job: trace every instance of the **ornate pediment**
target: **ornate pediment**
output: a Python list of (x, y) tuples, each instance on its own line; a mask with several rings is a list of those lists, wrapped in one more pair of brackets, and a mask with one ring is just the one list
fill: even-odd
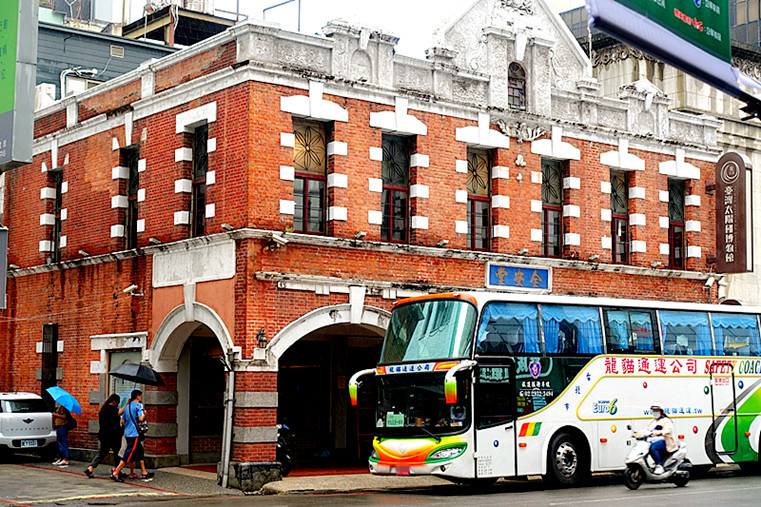
[(547, 133), (547, 130), (540, 126), (536, 126), (532, 127), (525, 123), (519, 122), (513, 125), (509, 125), (503, 120), (499, 119), (494, 122), (500, 130), (506, 135), (515, 138), (518, 143), (534, 141), (543, 135)]
[(498, 2), (503, 8), (512, 9), (524, 12), (528, 14), (533, 14), (533, 0), (499, 0)]

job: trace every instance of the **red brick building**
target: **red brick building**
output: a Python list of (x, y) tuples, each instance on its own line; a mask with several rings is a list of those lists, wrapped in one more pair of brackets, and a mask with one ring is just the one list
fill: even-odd
[(167, 386), (146, 391), (151, 427), (145, 448), (156, 464), (224, 461), (226, 436), (230, 436), (230, 483), (253, 488), (248, 472), (266, 469), (275, 459), (276, 423), (284, 421), (294, 430), (298, 460), (336, 463), (363, 460), (373, 415), (348, 407), (347, 377), (375, 363), (391, 306), (400, 298), (427, 292), (483, 288), (490, 263), (549, 270), (552, 293), (702, 302), (716, 301), (717, 286), (706, 287), (714, 251), (714, 196), (706, 193), (718, 156), (715, 119), (667, 111), (668, 98), (644, 81), (622, 90), (618, 100), (599, 98), (586, 58), (555, 13), (539, 1), (531, 11), (484, 0), (440, 32), (441, 43), (422, 61), (394, 55), (395, 37), (339, 23), (328, 24), (323, 38), (247, 23), (36, 113), (34, 163), (5, 174), (3, 222), (10, 230), (9, 308), (0, 314), (0, 390), (40, 391), (42, 385), (56, 383), (82, 400), (84, 414), (70, 441), (78, 448), (96, 448), (97, 410), (108, 394), (133, 388), (106, 375), (120, 362), (145, 360), (163, 375)]

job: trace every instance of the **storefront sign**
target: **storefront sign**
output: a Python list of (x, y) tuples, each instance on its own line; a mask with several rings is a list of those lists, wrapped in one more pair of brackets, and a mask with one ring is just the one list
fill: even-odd
[(488, 263), (486, 267), (486, 286), (489, 288), (510, 288), (528, 291), (546, 291), (551, 289), (551, 268), (540, 268), (493, 263)]
[(716, 167), (716, 230), (717, 260), (716, 271), (720, 273), (742, 273), (752, 270), (752, 249), (751, 178), (751, 171), (739, 154), (730, 151), (720, 158)]

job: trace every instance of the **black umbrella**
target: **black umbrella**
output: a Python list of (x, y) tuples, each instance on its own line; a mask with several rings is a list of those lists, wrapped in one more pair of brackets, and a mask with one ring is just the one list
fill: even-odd
[(153, 386), (163, 386), (164, 384), (163, 380), (158, 372), (143, 364), (126, 363), (118, 366), (109, 372), (110, 375), (120, 379), (130, 381), (141, 384)]

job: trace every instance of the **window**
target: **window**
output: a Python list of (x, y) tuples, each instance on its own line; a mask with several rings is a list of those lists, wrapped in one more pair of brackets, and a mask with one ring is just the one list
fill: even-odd
[(83, 92), (92, 88), (102, 83), (99, 81), (73, 75), (69, 75), (65, 77), (66, 97)]
[(629, 224), (628, 173), (620, 171), (611, 171), (611, 217), (613, 257), (613, 263), (626, 264), (629, 262)]
[(127, 187), (128, 205), (125, 218), (125, 245), (126, 249), (133, 249), (137, 247), (138, 198), (139, 180), (138, 164), (139, 152), (138, 148), (126, 148), (122, 150), (123, 163), (129, 170), (129, 174)]
[(515, 354), (536, 354), (540, 353), (538, 314), (537, 306), (533, 304), (495, 302), (489, 304), (484, 308), (481, 322), (479, 326), (476, 353), (483, 355), (496, 355), (509, 356)]
[(382, 161), (382, 172), (383, 190), (382, 194), (383, 210), (383, 218), (381, 228), (381, 238), (386, 241), (397, 242), (408, 242), (408, 214), (409, 192), (410, 155), (413, 138), (383, 134), (382, 141), (383, 156)]
[(490, 187), (490, 179), (491, 166), (488, 152), (481, 150), (469, 150), (467, 155), (468, 159), (468, 171), (467, 180), (468, 202), (467, 216), (468, 228), (467, 237), (468, 247), (475, 250), (489, 250), (490, 205), (489, 201)]
[(761, 342), (759, 338), (759, 329), (756, 315), (737, 314), (711, 313), (711, 321), (713, 326), (715, 350), (715, 355), (738, 356), (748, 355), (757, 356), (761, 355)]
[(595, 307), (590, 307), (563, 305), (542, 305), (541, 307), (545, 346), (546, 354), (599, 354), (603, 353), (601, 325), (599, 309)]
[(313, 233), (321, 234), (325, 232), (327, 149), (327, 139), (325, 125), (320, 123), (294, 122), (294, 133), (295, 137), (294, 158), (295, 175), (294, 180), (294, 199), (295, 203), (294, 222), (294, 232)]
[(525, 94), (526, 82), (526, 76), (525, 71), (522, 66), (514, 62), (509, 65), (508, 74), (508, 103), (510, 108), (516, 110), (525, 110), (526, 108)]
[[(142, 389), (142, 385), (137, 384), (134, 382), (116, 378), (116, 377), (109, 376), (108, 394), (118, 394), (121, 398), (121, 402), (120, 406), (123, 406), (129, 399), (132, 390), (137, 389)], [(109, 372), (118, 366), (129, 363), (134, 364), (140, 364), (142, 357), (141, 350), (135, 349), (133, 350), (123, 350), (111, 351), (109, 354)]]
[(511, 368), (506, 365), (480, 365), (478, 369), (478, 394), (475, 398), (478, 428), (492, 427), (515, 419), (515, 404), (514, 387), (511, 380)]
[(612, 309), (603, 310), (607, 341), (608, 353), (656, 353), (661, 349), (654, 333), (655, 326), (654, 312), (646, 310)]
[(54, 209), (54, 223), (51, 240), (53, 249), (52, 254), (52, 258), (53, 262), (59, 262), (61, 259), (62, 213), (63, 168), (59, 167), (49, 171), (53, 176), (55, 192)]
[(663, 353), (671, 355), (712, 355), (713, 351), (708, 317), (707, 313), (696, 312), (667, 311), (663, 310), (659, 312), (661, 331), (663, 339)]
[(562, 245), (561, 239), (562, 223), (562, 165), (559, 161), (542, 160), (542, 185), (541, 189), (542, 203), (542, 251), (544, 256), (551, 257), (560, 257)]
[(57, 368), (58, 352), (57, 348), (58, 338), (58, 324), (53, 323), (49, 324), (43, 324), (42, 335), (41, 372), (41, 391), (43, 396), (46, 397), (46, 389), (57, 385)]
[(668, 213), (669, 215), (669, 243), (670, 253), (669, 264), (672, 269), (684, 269), (685, 265), (685, 239), (684, 235), (685, 217), (685, 209), (684, 204), (685, 188), (683, 180), (677, 180), (669, 179), (668, 183), (669, 193)]
[(206, 182), (208, 167), (208, 155), (207, 151), (208, 137), (208, 124), (204, 124), (195, 128), (193, 136), (193, 169), (192, 186), (191, 209), (191, 236), (195, 237), (204, 235), (205, 231), (205, 221), (206, 195), (207, 191)]

